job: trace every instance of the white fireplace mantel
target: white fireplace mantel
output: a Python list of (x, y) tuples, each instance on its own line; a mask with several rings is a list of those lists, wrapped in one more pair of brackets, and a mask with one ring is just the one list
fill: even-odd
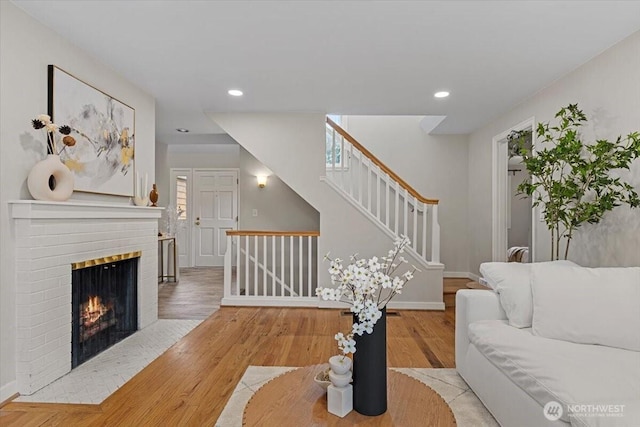
[(8, 202), (11, 207), (11, 216), (15, 219), (78, 219), (85, 218), (106, 219), (110, 218), (125, 219), (147, 219), (160, 218), (164, 208), (160, 207), (143, 207), (124, 204), (108, 203), (94, 203), (78, 201), (68, 202), (58, 202), (27, 200), (15, 200)]
[(139, 251), (137, 300), (138, 304), (138, 329), (144, 328), (157, 320), (157, 246), (158, 221), (164, 208), (134, 206), (123, 203), (94, 203), (76, 200), (67, 202), (51, 202), (28, 200), (8, 201), (12, 221), (12, 237), (14, 245), (17, 319), (16, 342), (16, 381), (19, 394), (29, 395), (67, 373), (71, 370), (72, 286), (72, 264), (86, 260)]

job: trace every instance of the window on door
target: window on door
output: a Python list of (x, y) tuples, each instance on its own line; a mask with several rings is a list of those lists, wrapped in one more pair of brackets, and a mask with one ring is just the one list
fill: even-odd
[(187, 176), (177, 176), (176, 181), (176, 204), (178, 219), (185, 220), (187, 219)]

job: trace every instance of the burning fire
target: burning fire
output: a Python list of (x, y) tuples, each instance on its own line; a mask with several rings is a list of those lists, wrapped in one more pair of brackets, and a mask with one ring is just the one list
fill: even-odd
[(88, 302), (84, 304), (83, 319), (84, 326), (86, 327), (90, 326), (96, 322), (106, 313), (110, 310), (110, 307), (105, 306), (101, 301), (100, 296), (90, 296)]

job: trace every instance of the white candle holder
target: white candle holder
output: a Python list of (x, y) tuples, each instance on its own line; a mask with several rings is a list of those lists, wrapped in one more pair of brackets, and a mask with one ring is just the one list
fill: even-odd
[(149, 198), (147, 197), (142, 198), (137, 196), (133, 198), (134, 204), (137, 206), (148, 206), (149, 202)]

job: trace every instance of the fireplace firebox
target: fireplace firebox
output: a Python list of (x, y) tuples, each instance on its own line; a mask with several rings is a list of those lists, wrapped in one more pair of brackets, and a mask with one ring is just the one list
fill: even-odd
[(137, 299), (137, 285), (139, 252), (118, 255), (72, 264), (72, 368), (74, 368), (135, 332), (138, 326)]

